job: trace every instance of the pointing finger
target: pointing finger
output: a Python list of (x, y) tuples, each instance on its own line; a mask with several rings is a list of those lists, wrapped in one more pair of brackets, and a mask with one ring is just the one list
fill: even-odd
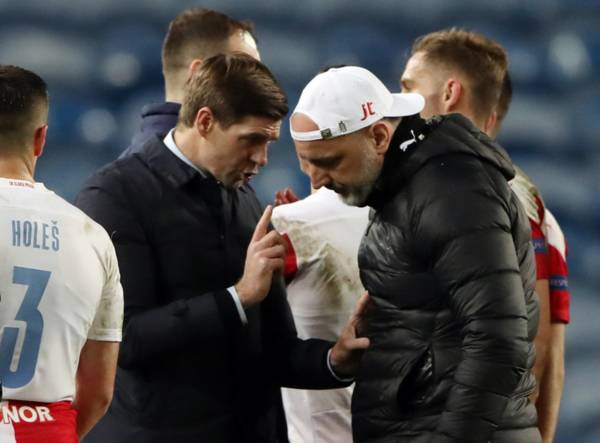
[(272, 206), (268, 205), (265, 209), (262, 215), (255, 228), (255, 230), (251, 239), (251, 242), (255, 242), (261, 239), (266, 235), (271, 218), (272, 212)]

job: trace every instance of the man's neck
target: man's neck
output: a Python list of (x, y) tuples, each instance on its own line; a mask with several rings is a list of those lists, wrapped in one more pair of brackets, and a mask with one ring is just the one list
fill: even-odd
[(211, 169), (209, 160), (203, 157), (203, 150), (197, 146), (198, 140), (194, 131), (189, 128), (184, 128), (177, 126), (173, 132), (173, 138), (177, 147), (190, 162), (198, 168), (208, 172), (214, 176), (216, 172)]
[(183, 95), (179, 93), (178, 94), (174, 93), (170, 93), (168, 91), (165, 95), (165, 102), (168, 102), (181, 104), (183, 100)]
[(33, 183), (35, 183), (33, 172), (34, 166), (32, 161), (30, 164), (20, 158), (0, 156), (0, 177), (26, 181)]
[(165, 101), (168, 102), (179, 103), (180, 105), (183, 101), (184, 97), (185, 83), (185, 78), (183, 83), (177, 80), (172, 80), (169, 82), (165, 82)]
[(485, 119), (479, 118), (478, 114), (473, 111), (470, 107), (464, 105), (452, 111), (461, 114), (470, 120), (480, 131), (485, 132), (487, 128), (485, 126)]

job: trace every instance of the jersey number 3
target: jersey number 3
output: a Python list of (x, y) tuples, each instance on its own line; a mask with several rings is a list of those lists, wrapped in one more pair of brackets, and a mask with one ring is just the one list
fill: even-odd
[(28, 286), (23, 301), (16, 315), (14, 323), (18, 326), (5, 326), (0, 343), (0, 380), (5, 388), (18, 388), (29, 383), (33, 377), (37, 363), (44, 322), (38, 307), (49, 280), (51, 273), (47, 271), (14, 266), (13, 283)]

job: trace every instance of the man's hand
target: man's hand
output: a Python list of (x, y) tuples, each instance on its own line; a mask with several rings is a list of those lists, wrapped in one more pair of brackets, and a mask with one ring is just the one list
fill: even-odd
[(362, 352), (369, 347), (370, 343), (368, 337), (359, 337), (357, 330), (362, 330), (361, 323), (364, 321), (363, 316), (369, 304), (369, 296), (366, 292), (358, 301), (354, 312), (344, 328), (340, 337), (332, 349), (330, 356), (330, 364), (337, 375), (344, 378), (354, 376), (357, 370)]
[(276, 192), (274, 204), (277, 206), (295, 202), (299, 200), (298, 196), (294, 193), (292, 189), (288, 187), (282, 190)]
[(273, 273), (283, 269), (286, 250), (285, 242), (278, 233), (274, 230), (267, 233), (272, 213), (272, 206), (268, 205), (257, 224), (250, 243), (248, 247), (243, 276), (235, 286), (237, 292), (241, 302), (244, 307), (248, 307), (261, 302), (269, 292), (271, 285)]

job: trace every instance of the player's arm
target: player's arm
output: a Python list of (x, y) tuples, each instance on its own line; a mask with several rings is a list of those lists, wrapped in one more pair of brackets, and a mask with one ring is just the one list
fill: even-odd
[(553, 323), (550, 328), (550, 339), (551, 345), (548, 350), (546, 357), (546, 364), (536, 404), (538, 415), (538, 425), (542, 438), (543, 443), (552, 443), (557, 426), (561, 399), (563, 389), (565, 373), (564, 362), (565, 323)]
[(77, 433), (79, 440), (83, 438), (102, 417), (106, 412), (112, 399), (119, 346), (119, 342), (110, 342), (91, 340), (87, 340), (81, 352), (76, 377), (76, 393), (73, 406), (77, 411)]
[(570, 295), (568, 287), (568, 269), (566, 261), (567, 251), (565, 239), (561, 229), (553, 215), (546, 209), (544, 220), (544, 225), (548, 246), (549, 302), (550, 324), (549, 343), (546, 355), (546, 361), (536, 404), (538, 415), (538, 424), (542, 437), (543, 443), (549, 443), (553, 441), (557, 425), (565, 374), (564, 360), (565, 344), (565, 328), (570, 319), (569, 306)]
[[(550, 334), (551, 326), (549, 272), (550, 264), (548, 246), (546, 235), (542, 229), (543, 217), (543, 213), (541, 217), (542, 222), (529, 216), (529, 220), (531, 228), (531, 232), (532, 242), (534, 249), (536, 264), (536, 293), (538, 297), (540, 317), (539, 315), (538, 331), (535, 340), (536, 359), (533, 371), (536, 381), (536, 388), (531, 397), (531, 401), (535, 403), (544, 382), (544, 373), (546, 366), (547, 355), (552, 346)], [(543, 208), (541, 201), (538, 201), (536, 212), (539, 213)]]
[(112, 399), (119, 349), (119, 343), (122, 339), (123, 307), (123, 291), (120, 281), (120, 275), (115, 250), (108, 237), (104, 231), (96, 226), (95, 244), (104, 269), (105, 279), (99, 303), (87, 336), (87, 340), (80, 353), (79, 363), (76, 375), (76, 391), (73, 405), (78, 412), (77, 421), (77, 434), (80, 439), (84, 437), (106, 412)]
[(545, 384), (549, 381), (545, 377), (545, 372), (547, 367), (549, 355), (553, 346), (551, 334), (550, 295), (549, 283), (548, 279), (536, 280), (536, 291), (539, 302), (539, 313), (540, 311), (538, 331), (535, 340), (536, 358), (533, 370), (536, 380), (536, 388), (531, 397), (531, 402), (536, 403), (541, 391), (550, 388)]
[(551, 443), (556, 429), (559, 409), (564, 380), (564, 323), (552, 323), (551, 316), (549, 281), (545, 279), (536, 281), (536, 290), (539, 301), (540, 317), (538, 331), (535, 341), (536, 351), (536, 362), (533, 370), (537, 382), (536, 389), (530, 398), (535, 404), (538, 416), (538, 427), (542, 436), (543, 443)]

